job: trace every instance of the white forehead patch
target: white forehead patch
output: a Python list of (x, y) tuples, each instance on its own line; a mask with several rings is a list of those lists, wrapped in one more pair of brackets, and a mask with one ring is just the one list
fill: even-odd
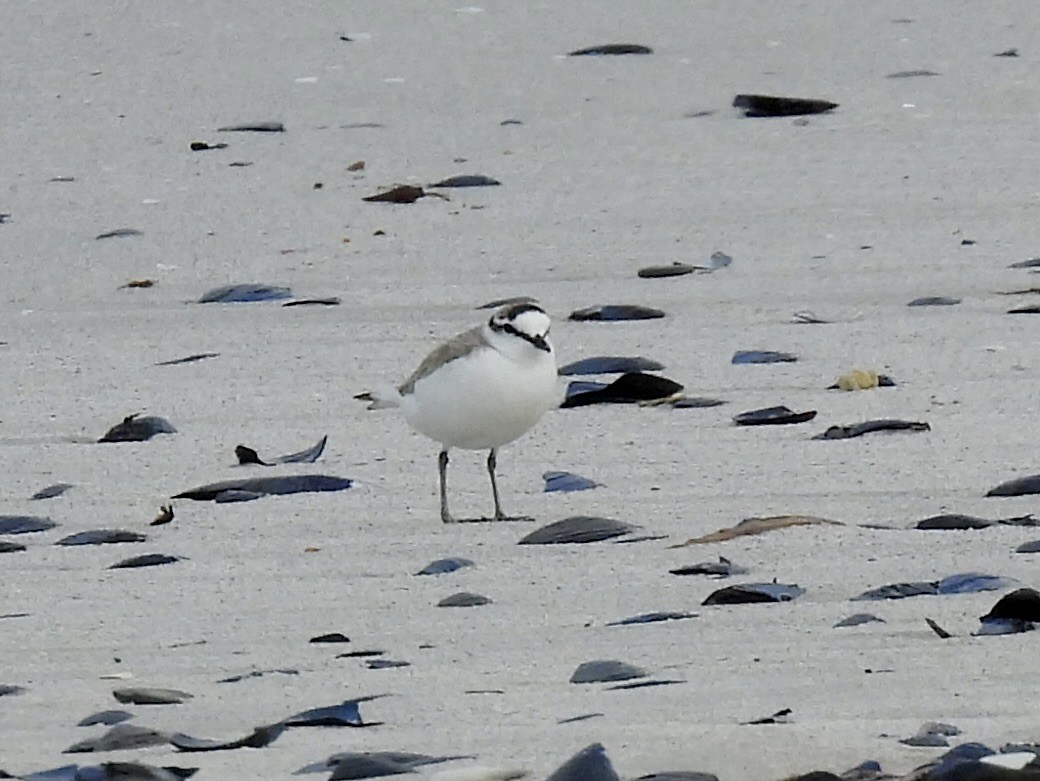
[(537, 310), (528, 310), (523, 312), (513, 319), (512, 324), (514, 328), (523, 333), (533, 336), (540, 336), (544, 337), (548, 332), (550, 327), (550, 319), (545, 313)]

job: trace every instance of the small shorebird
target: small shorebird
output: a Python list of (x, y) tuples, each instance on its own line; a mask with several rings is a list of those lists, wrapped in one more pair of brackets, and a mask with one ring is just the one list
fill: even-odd
[(448, 510), (447, 491), (448, 452), (452, 448), (490, 451), (487, 461), (495, 508), (493, 521), (520, 520), (506, 516), (502, 511), (495, 473), (498, 448), (520, 437), (534, 426), (547, 411), (560, 403), (555, 353), (549, 340), (550, 318), (537, 303), (526, 301), (501, 306), (486, 323), (461, 333), (433, 350), (402, 385), (361, 394), (357, 398), (371, 401), (369, 409), (400, 407), (411, 427), (440, 444), (439, 463), (441, 521), (448, 523), (456, 522)]

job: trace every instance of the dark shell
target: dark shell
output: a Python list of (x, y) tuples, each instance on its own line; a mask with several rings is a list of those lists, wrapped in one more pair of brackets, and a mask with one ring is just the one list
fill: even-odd
[(653, 50), (649, 47), (643, 45), (624, 43), (613, 43), (584, 48), (569, 52), (568, 56), (586, 56), (619, 55), (638, 54), (642, 55), (651, 54)]
[(391, 669), (411, 666), (410, 662), (400, 660), (380, 659), (376, 659), (365, 662), (366, 669), (376, 670), (385, 669)]
[(146, 535), (132, 531), (108, 529), (99, 529), (80, 532), (65, 537), (55, 542), (56, 545), (71, 546), (138, 542), (142, 542), (147, 539)]
[(938, 595), (938, 583), (934, 582), (913, 582), (893, 584), (871, 589), (851, 598), (854, 601), (897, 599), (923, 595)]
[(123, 710), (105, 710), (89, 715), (76, 724), (82, 727), (98, 725), (102, 725), (109, 726), (121, 723), (134, 717), (132, 714)]
[(325, 492), (346, 490), (354, 483), (351, 479), (322, 475), (287, 475), (285, 476), (250, 478), (224, 481), (208, 484), (179, 493), (172, 498), (184, 498), (202, 501), (220, 500), (221, 495), (228, 492), (241, 492), (258, 495), (280, 495), (307, 492)]
[(542, 476), (545, 483), (543, 492), (571, 492), (594, 489), (600, 485), (594, 481), (576, 474), (564, 471), (546, 471)]
[(638, 372), (658, 371), (664, 369), (664, 365), (656, 361), (640, 357), (597, 356), (579, 360), (565, 365), (559, 369), (558, 373), (562, 376), (608, 374), (620, 374)]
[(778, 425), (803, 423), (813, 419), (817, 414), (817, 410), (796, 413), (785, 406), (780, 405), (741, 413), (733, 417), (733, 422), (739, 426)]
[(95, 238), (98, 240), (112, 238), (120, 238), (142, 236), (143, 232), (137, 229), (125, 227), (115, 229), (98, 234)]
[(488, 176), (476, 174), (478, 175), (459, 175), (450, 177), (429, 185), (429, 187), (450, 188), (481, 187), (484, 186), (499, 186), (501, 182)]
[(915, 524), (914, 528), (921, 530), (964, 530), (988, 528), (998, 522), (972, 516), (957, 514), (943, 514), (923, 519)]
[(669, 403), (671, 407), (677, 409), (698, 409), (715, 407), (727, 403), (722, 400), (706, 397), (690, 397), (684, 396)]
[(285, 132), (285, 126), (282, 122), (274, 121), (262, 121), (256, 122), (242, 123), (219, 127), (217, 132)]
[(930, 431), (930, 425), (926, 422), (918, 422), (888, 419), (882, 419), (868, 421), (846, 426), (832, 426), (820, 434), (814, 436), (813, 439), (821, 440), (848, 439), (879, 431)]
[(593, 743), (575, 754), (549, 776), (545, 781), (620, 781), (619, 777), (606, 754), (604, 747), (599, 743)]
[(317, 298), (297, 299), (283, 303), (281, 307), (323, 306), (337, 306), (342, 303), (341, 299), (337, 297), (325, 297), (321, 298)]
[[(338, 705), (321, 707), (307, 710), (283, 720), (282, 724), (292, 727), (341, 726), (363, 727), (370, 725), (362, 720), (359, 705), (362, 699), (346, 700)], [(364, 699), (373, 699), (371, 696)]]
[(220, 353), (197, 353), (181, 358), (164, 361), (153, 364), (156, 366), (168, 366), (192, 363), (208, 359), (218, 357)]
[(105, 751), (124, 750), (163, 745), (169, 742), (169, 735), (160, 731), (125, 723), (120, 723), (113, 726), (101, 736), (81, 741), (66, 749), (61, 753), (88, 753)]
[(326, 446), (328, 438), (326, 434), (317, 444), (299, 452), (275, 457), (270, 462), (262, 461), (254, 449), (241, 445), (236, 446), (235, 450), (236, 456), (240, 465), (252, 464), (261, 465), (269, 465), (291, 463), (314, 463), (320, 458)]
[(128, 687), (114, 690), (113, 695), (119, 702), (127, 704), (150, 705), (181, 704), (194, 696), (184, 691), (169, 689), (134, 687)]
[(588, 713), (575, 716), (558, 720), (556, 723), (560, 725), (580, 722), (603, 716), (605, 715), (600, 712), (596, 712), (594, 713)]
[(624, 626), (646, 624), (694, 618), (699, 614), (682, 611), (660, 611), (641, 614), (616, 621), (607, 623), (606, 626)]
[(211, 289), (199, 299), (197, 303), (248, 303), (288, 299), (292, 297), (291, 288), (274, 286), (256, 283), (226, 285)]
[(763, 364), (796, 362), (798, 359), (796, 355), (789, 353), (777, 351), (747, 350), (742, 350), (734, 353), (731, 359), (731, 364), (736, 365)]
[(170, 736), (169, 742), (178, 750), (184, 752), (197, 752), (227, 750), (242, 748), (262, 748), (271, 744), (284, 732), (286, 725), (279, 723), (256, 728), (251, 734), (241, 738), (225, 741), (203, 738), (197, 738), (181, 733), (176, 733)]
[(461, 557), (448, 557), (446, 558), (438, 559), (425, 566), (423, 569), (416, 573), (416, 575), (432, 575), (447, 574), (466, 567), (474, 566), (474, 562), (469, 559)]
[(56, 483), (39, 490), (30, 497), (30, 500), (35, 501), (58, 497), (74, 486), (72, 484), (64, 483)]
[(598, 305), (582, 309), (576, 310), (569, 315), (568, 319), (572, 321), (620, 321), (658, 319), (665, 317), (665, 312), (654, 308), (637, 305)]
[(247, 673), (235, 675), (217, 680), (217, 683), (236, 683), (244, 680), (261, 677), (270, 674), (299, 675), (299, 670), (288, 668), (275, 668), (277, 669), (254, 670)]
[(872, 614), (866, 613), (856, 613), (840, 620), (832, 626), (835, 628), (840, 628), (858, 626), (866, 623), (877, 622), (885, 623), (884, 620)]
[(641, 278), (663, 278), (681, 276), (694, 273), (697, 268), (692, 265), (675, 262), (670, 265), (645, 267), (638, 270), (637, 276)]
[(607, 687), (606, 690), (628, 690), (672, 685), (684, 683), (686, 681), (679, 679), (649, 679), (644, 680), (622, 683)]
[(0, 540), (0, 553), (4, 553), (21, 552), (27, 549), (25, 545), (18, 543), (5, 540)]
[(1035, 622), (1040, 622), (1040, 592), (1031, 588), (1020, 588), (1003, 596), (981, 620), (985, 621), (991, 619), (1011, 619)]
[(938, 581), (898, 583), (872, 589), (852, 598), (854, 601), (867, 600), (896, 599), (924, 595), (975, 593), (1000, 589), (1014, 585), (1014, 581), (1004, 577), (972, 572), (966, 572), (948, 576)]
[(176, 433), (176, 429), (164, 418), (153, 416), (138, 417), (135, 413), (123, 419), (123, 421), (109, 429), (98, 441), (102, 443), (127, 442), (137, 442), (146, 441), (159, 434), (171, 434)]
[(941, 74), (930, 70), (922, 69), (916, 69), (914, 70), (899, 71), (887, 74), (886, 78), (893, 79), (907, 78), (926, 77), (937, 76)]
[(589, 516), (572, 516), (537, 529), (520, 540), (518, 544), (565, 544), (598, 542), (628, 534), (636, 530), (637, 526), (612, 519)]
[(942, 595), (953, 594), (976, 593), (1003, 589), (1018, 584), (1013, 579), (974, 572), (965, 572), (945, 577), (937, 582), (937, 592)]
[(570, 408), (605, 403), (634, 403), (667, 398), (682, 391), (683, 386), (675, 381), (655, 375), (637, 372), (624, 374), (606, 386), (598, 384), (573, 382), (568, 386), (566, 397), (560, 408)]
[(986, 493), (986, 497), (991, 497), (995, 496), (1000, 497), (1040, 494), (1040, 474), (1013, 479), (1000, 484)]
[(442, 599), (437, 603), (437, 607), (468, 607), (481, 606), (491, 604), (492, 600), (485, 596), (468, 592), (458, 592)]
[(745, 574), (749, 571), (743, 567), (734, 564), (724, 557), (720, 557), (718, 562), (703, 562), (670, 570), (671, 574), (683, 576), (694, 575), (704, 575), (720, 579), (736, 575)]
[(733, 101), (733, 107), (744, 109), (746, 117), (769, 117), (807, 115), (825, 113), (837, 108), (839, 104), (824, 100), (750, 94), (737, 94)]
[(368, 202), (380, 202), (400, 204), (408, 204), (413, 203), (420, 198), (425, 196), (426, 194), (422, 187), (410, 185), (402, 185), (361, 199)]
[(908, 302), (907, 306), (912, 307), (937, 306), (953, 306), (961, 303), (961, 299), (941, 296), (928, 296), (924, 297), (920, 297)]
[(54, 528), (59, 525), (49, 518), (30, 516), (0, 515), (0, 534), (19, 534), (41, 532)]
[(295, 774), (300, 774), (333, 771), (328, 781), (346, 781), (411, 772), (423, 766), (464, 759), (471, 759), (475, 757), (462, 755), (434, 756), (410, 752), (390, 751), (373, 751), (369, 752), (341, 752), (330, 756), (323, 762), (311, 764), (297, 770)]
[(1035, 540), (1033, 541), (1025, 542), (1018, 546), (1015, 550), (1016, 553), (1040, 553), (1040, 540)]
[(180, 557), (162, 554), (144, 554), (121, 560), (107, 569), (137, 568), (156, 566), (172, 563), (180, 560)]
[(796, 585), (779, 584), (780, 583), (761, 583), (743, 584), (725, 587), (712, 593), (703, 601), (702, 605), (721, 605), (744, 604), (771, 602), (788, 602), (805, 593), (804, 589)]
[(581, 684), (613, 682), (622, 681), (647, 677), (647, 672), (641, 668), (627, 663), (615, 660), (595, 660), (582, 663), (575, 670), (570, 678), (570, 683)]
[(265, 494), (249, 491), (233, 489), (221, 492), (214, 498), (214, 502), (219, 504), (224, 503), (235, 503), (252, 501), (260, 498)]
[(349, 643), (350, 641), (348, 637), (342, 633), (338, 632), (334, 632), (332, 633), (327, 633), (310, 638), (308, 642), (314, 644), (341, 643)]
[[(329, 781), (345, 781), (359, 779), (377, 778), (414, 772), (413, 766), (395, 761), (391, 757), (381, 756), (379, 752), (369, 753), (343, 753), (335, 756), (336, 760), (334, 764), (326, 764), (316, 772), (332, 770)], [(330, 757), (329, 762), (334, 758)]]

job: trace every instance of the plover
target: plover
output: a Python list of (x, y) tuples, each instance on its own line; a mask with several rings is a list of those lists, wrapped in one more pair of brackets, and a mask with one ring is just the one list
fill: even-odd
[(433, 350), (402, 385), (361, 394), (356, 398), (371, 400), (370, 409), (400, 407), (410, 426), (442, 446), (438, 457), (441, 519), (446, 523), (456, 522), (447, 506), (447, 471), (449, 449), (489, 450), (487, 462), (494, 502), (494, 520), (511, 520), (502, 511), (496, 479), (497, 450), (530, 430), (546, 412), (561, 402), (555, 353), (549, 340), (550, 318), (536, 302), (524, 301), (501, 306), (486, 323), (461, 333)]

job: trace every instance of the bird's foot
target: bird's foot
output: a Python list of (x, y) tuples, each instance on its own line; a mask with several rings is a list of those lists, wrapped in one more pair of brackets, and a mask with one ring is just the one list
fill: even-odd
[(485, 517), (458, 519), (453, 519), (449, 522), (458, 523), (483, 523), (506, 522), (535, 522), (534, 518), (526, 516), (503, 516), (494, 517)]

